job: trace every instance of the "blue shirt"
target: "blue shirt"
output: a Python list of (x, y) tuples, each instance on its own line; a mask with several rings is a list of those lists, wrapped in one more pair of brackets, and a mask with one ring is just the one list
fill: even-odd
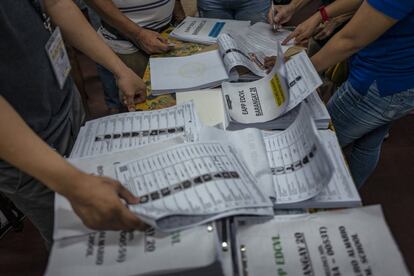
[(414, 0), (367, 0), (368, 4), (375, 9), (387, 16), (399, 21), (375, 41), (354, 55), (350, 61), (350, 71), (349, 80), (352, 86), (362, 94), (366, 93), (370, 85), (375, 81), (382, 96), (388, 96), (414, 87)]

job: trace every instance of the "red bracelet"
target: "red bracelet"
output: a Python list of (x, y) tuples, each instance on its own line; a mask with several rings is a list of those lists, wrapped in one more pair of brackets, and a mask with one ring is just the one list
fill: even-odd
[(326, 11), (325, 6), (322, 5), (319, 9), (320, 15), (321, 13), (322, 22), (324, 23), (328, 21), (329, 21), (329, 17)]

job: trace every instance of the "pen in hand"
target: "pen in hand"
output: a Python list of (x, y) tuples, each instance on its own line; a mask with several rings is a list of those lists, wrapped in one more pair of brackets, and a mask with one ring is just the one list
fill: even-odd
[(273, 3), (272, 3), (271, 7), (272, 11), (272, 24), (273, 32), (276, 32), (277, 31), (277, 27), (274, 21), (275, 11)]

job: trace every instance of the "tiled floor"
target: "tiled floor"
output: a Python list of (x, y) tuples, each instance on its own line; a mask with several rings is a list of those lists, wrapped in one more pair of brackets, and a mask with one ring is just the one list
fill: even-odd
[[(379, 166), (368, 182), (360, 191), (365, 205), (374, 204), (381, 204), (383, 208), (390, 227), (411, 271), (414, 272), (414, 235), (412, 229), (414, 221), (414, 173), (414, 116), (410, 115), (396, 122), (392, 128), (390, 138), (384, 143), (383, 150)], [(47, 262), (47, 254), (39, 234), (30, 222), (26, 221), (23, 232), (18, 233), (10, 232), (0, 241), (0, 275), (42, 275)], [(105, 109), (100, 82), (97, 77), (93, 64), (86, 60), (82, 60), (83, 75), (86, 80), (86, 88), (89, 98), (88, 104), (93, 118), (105, 115)]]

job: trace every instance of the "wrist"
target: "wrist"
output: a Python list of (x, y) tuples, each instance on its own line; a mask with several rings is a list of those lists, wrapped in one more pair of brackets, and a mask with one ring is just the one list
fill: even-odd
[(60, 169), (54, 169), (52, 173), (51, 173), (43, 180), (46, 185), (53, 190), (58, 193), (66, 197), (71, 197), (71, 195), (79, 189), (77, 184), (82, 184), (81, 178), (84, 173), (79, 170), (70, 164), (66, 160), (64, 166)]
[(125, 64), (124, 64), (122, 60), (119, 59), (115, 66), (114, 65), (113, 70), (109, 70), (114, 74), (115, 79), (117, 80), (130, 73), (131, 69)]
[(329, 21), (330, 19), (328, 15), (327, 10), (326, 11), (325, 6), (322, 5), (319, 9), (319, 13), (321, 20), (322, 23), (325, 23)]
[(312, 15), (311, 19), (313, 23), (314, 21), (314, 25), (317, 25), (323, 22), (321, 14), (318, 12), (314, 14), (315, 15)]
[(144, 31), (144, 29), (143, 28), (139, 26), (134, 24), (129, 30), (128, 30), (126, 35), (128, 39), (132, 41), (139, 40), (140, 40)]

